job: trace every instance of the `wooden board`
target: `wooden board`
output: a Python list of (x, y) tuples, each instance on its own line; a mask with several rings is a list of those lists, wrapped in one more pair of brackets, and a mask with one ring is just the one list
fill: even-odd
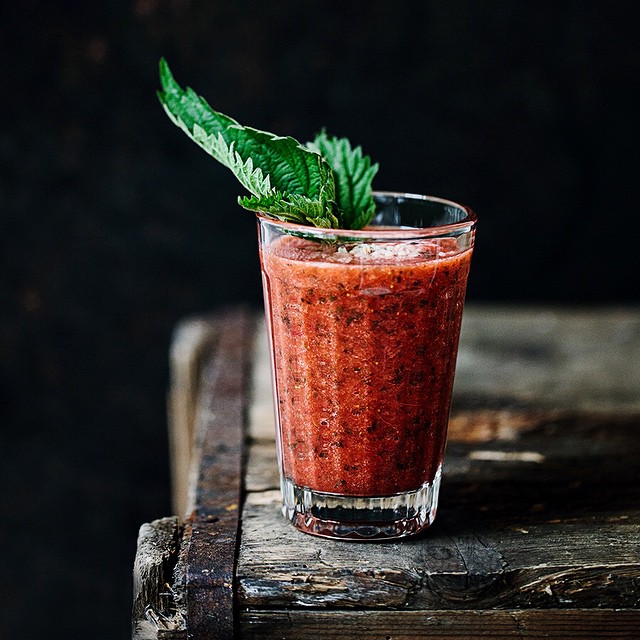
[[(142, 526), (134, 570), (134, 610), (133, 637), (137, 640), (164, 638), (211, 640), (233, 637), (237, 621), (235, 617), (235, 569), (239, 528), (239, 516), (242, 505), (242, 482), (245, 432), (244, 426), (249, 394), (249, 360), (254, 332), (254, 318), (243, 310), (230, 310), (205, 320), (211, 327), (193, 329), (192, 322), (202, 323), (203, 319), (191, 321), (177, 333), (181, 342), (180, 358), (172, 360), (174, 367), (193, 367), (193, 362), (198, 362), (194, 396), (177, 405), (186, 410), (174, 412), (173, 431), (186, 430), (191, 438), (191, 451), (187, 461), (181, 460), (181, 469), (190, 464), (187, 496), (176, 495), (176, 504), (185, 504), (186, 512), (177, 533), (168, 533), (169, 526), (166, 519)], [(174, 381), (190, 380), (193, 374), (174, 374)], [(189, 354), (189, 343), (194, 355)]]
[(317, 638), (324, 640), (364, 640), (372, 638), (379, 640), (416, 640), (424, 638), (436, 638), (440, 640), (504, 640), (508, 639), (529, 640), (591, 640), (602, 638), (613, 640), (638, 640), (638, 614), (633, 611), (592, 610), (570, 611), (531, 610), (459, 611), (350, 611), (339, 614), (331, 611), (295, 610), (263, 610), (244, 614), (243, 638), (254, 640), (306, 640)]
[[(300, 638), (320, 624), (328, 635), (349, 627), (347, 637), (415, 637), (471, 637), (473, 625), (495, 618), (495, 637), (535, 637), (554, 613), (558, 632), (596, 637), (619, 618), (622, 637), (634, 637), (640, 622), (640, 482), (640, 315), (618, 309), (606, 314), (585, 310), (568, 311), (470, 308), (465, 317), (439, 513), (434, 526), (421, 537), (400, 542), (349, 543), (315, 538), (294, 530), (280, 515), (277, 470), (265, 335), (259, 332), (255, 353), (254, 398), (264, 398), (264, 407), (252, 406), (241, 545), (237, 571), (241, 628), (256, 629), (265, 636)], [(605, 609), (631, 611), (626, 617), (602, 614)], [(318, 616), (307, 611), (311, 608), (333, 610)], [(576, 621), (590, 621), (581, 628)]]
[(279, 492), (264, 480), (276, 464), (274, 450), (264, 443), (252, 446), (249, 467), (267, 472), (248, 476), (238, 571), (240, 605), (247, 608), (323, 606), (346, 609), (351, 608), (443, 609), (639, 607), (640, 517), (639, 423), (634, 420), (609, 421), (586, 417), (539, 423), (508, 442), (491, 440), (480, 443), (450, 443), (438, 516), (432, 528), (420, 538), (394, 543), (350, 543), (313, 538), (290, 527), (279, 514)]
[(629, 308), (602, 311), (470, 307), (465, 314), (439, 513), (433, 527), (420, 537), (399, 542), (352, 543), (315, 538), (297, 531), (280, 516), (269, 364), (263, 322), (244, 313), (187, 321), (205, 323), (191, 331), (194, 354), (181, 350), (183, 389), (199, 388), (177, 406), (194, 408), (173, 415), (174, 441), (188, 428), (195, 437), (187, 458), (192, 467), (188, 496), (176, 494), (176, 504), (186, 504), (186, 519), (167, 518), (142, 526), (135, 568), (134, 633), (135, 638), (394, 638), (639, 638), (640, 614), (640, 312)]

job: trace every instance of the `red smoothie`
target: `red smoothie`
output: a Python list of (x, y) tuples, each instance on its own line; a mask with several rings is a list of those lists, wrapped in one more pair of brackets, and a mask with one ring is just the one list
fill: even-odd
[(262, 248), (261, 257), (274, 360), (274, 369), (284, 475), (297, 484), (317, 491), (358, 496), (378, 496), (416, 490), (436, 476), (443, 459), (463, 304), (472, 248), (460, 248), (455, 238), (418, 239), (411, 242), (356, 243), (341, 245), (284, 235)]

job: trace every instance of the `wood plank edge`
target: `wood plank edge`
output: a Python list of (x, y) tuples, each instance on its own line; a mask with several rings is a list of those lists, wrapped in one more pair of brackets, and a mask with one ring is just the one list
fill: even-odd
[(637, 639), (640, 626), (640, 610), (589, 609), (585, 610), (507, 610), (473, 611), (466, 610), (378, 611), (361, 610), (357, 611), (285, 610), (246, 610), (240, 613), (241, 637), (248, 640), (253, 639), (307, 640), (311, 637), (389, 640), (415, 640), (419, 638), (438, 638), (442, 640), (509, 639), (513, 638), (526, 639), (590, 640), (605, 638), (620, 640)]
[(175, 574), (176, 587), (184, 596), (188, 637), (195, 639), (232, 638), (237, 621), (235, 614), (235, 567), (239, 538), (240, 516), (244, 497), (243, 482), (250, 359), (254, 333), (253, 316), (246, 307), (220, 311), (211, 321), (216, 327), (216, 346), (201, 363), (196, 405), (187, 508), (189, 514), (185, 523), (185, 533)]
[(176, 516), (162, 518), (140, 526), (133, 572), (133, 591), (132, 636), (133, 640), (157, 640), (161, 638), (186, 638), (186, 627), (183, 615), (172, 588), (173, 570), (177, 561), (181, 538), (181, 528)]
[(217, 332), (217, 324), (207, 317), (192, 317), (184, 320), (177, 326), (174, 332), (170, 349), (170, 383), (167, 401), (167, 409), (169, 428), (169, 443), (171, 463), (172, 489), (172, 503), (175, 515), (186, 516), (188, 494), (189, 472), (191, 461), (197, 394), (199, 387), (202, 363), (215, 344)]

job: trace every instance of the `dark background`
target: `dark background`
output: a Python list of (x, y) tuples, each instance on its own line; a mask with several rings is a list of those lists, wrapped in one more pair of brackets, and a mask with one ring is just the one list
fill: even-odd
[(158, 58), (165, 54), (180, 83), (191, 85), (216, 108), (249, 125), (308, 141), (323, 125), (332, 134), (348, 136), (381, 164), (375, 188), (435, 194), (460, 201), (476, 209), (480, 222), (468, 298), (475, 302), (603, 304), (639, 302), (638, 198), (640, 3), (632, 1), (348, 1), (129, 0), (60, 2), (20, 0), (0, 13), (0, 315), (0, 555), (0, 638), (128, 638), (131, 576), (137, 529), (142, 522), (170, 514), (165, 399), (171, 330), (182, 317), (234, 301), (261, 304), (254, 221), (235, 201), (241, 190), (232, 175), (201, 151), (170, 123), (156, 100)]

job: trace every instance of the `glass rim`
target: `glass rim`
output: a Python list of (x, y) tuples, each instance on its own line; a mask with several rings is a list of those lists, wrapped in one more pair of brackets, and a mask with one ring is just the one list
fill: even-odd
[(386, 226), (378, 228), (374, 225), (361, 229), (353, 230), (341, 228), (326, 228), (283, 221), (261, 212), (256, 212), (257, 218), (262, 222), (268, 223), (284, 230), (315, 237), (331, 239), (344, 238), (356, 240), (370, 239), (374, 240), (393, 239), (406, 239), (432, 237), (443, 237), (460, 235), (472, 231), (477, 223), (477, 217), (473, 210), (466, 206), (451, 200), (440, 197), (403, 192), (383, 191), (373, 191), (372, 196), (377, 197), (388, 197), (398, 199), (409, 199), (419, 201), (427, 201), (445, 206), (453, 207), (464, 212), (464, 218), (456, 222), (422, 227), (398, 226)]

